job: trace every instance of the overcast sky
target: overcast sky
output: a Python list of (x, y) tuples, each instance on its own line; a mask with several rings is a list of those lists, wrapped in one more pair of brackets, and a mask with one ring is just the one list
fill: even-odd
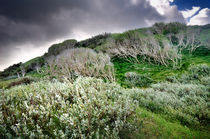
[(104, 32), (122, 32), (131, 29), (150, 26), (156, 22), (171, 22), (176, 21), (185, 23), (189, 25), (202, 25), (210, 23), (210, 4), (209, 0), (0, 0), (0, 71), (12, 64), (20, 62), (24, 62), (33, 58), (44, 54), (50, 46), (51, 44), (60, 42), (64, 40), (73, 38), (78, 40), (82, 40)]

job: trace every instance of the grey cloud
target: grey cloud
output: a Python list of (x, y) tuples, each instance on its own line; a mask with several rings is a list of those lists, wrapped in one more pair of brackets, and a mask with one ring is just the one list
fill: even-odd
[(19, 51), (14, 49), (18, 44), (20, 46), (21, 44), (30, 43), (34, 45), (34, 47), (41, 47), (43, 43), (52, 41), (57, 38), (59, 39), (66, 38), (72, 36), (75, 30), (77, 30), (77, 33), (82, 32), (91, 35), (103, 32), (122, 31), (134, 28), (137, 28), (147, 26), (147, 21), (155, 22), (162, 21), (180, 21), (184, 20), (182, 16), (174, 16), (178, 13), (177, 9), (173, 10), (176, 12), (169, 18), (161, 15), (157, 12), (155, 8), (150, 5), (146, 0), (139, 0), (139, 2), (135, 4), (131, 4), (131, 0), (0, 0), (0, 59), (8, 59), (0, 62), (0, 64), (5, 64), (9, 62), (9, 60), (13, 58), (13, 54)]

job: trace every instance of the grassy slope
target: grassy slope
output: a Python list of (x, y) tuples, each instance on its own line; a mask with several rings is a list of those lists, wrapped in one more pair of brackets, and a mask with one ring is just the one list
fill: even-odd
[(200, 131), (194, 130), (180, 124), (181, 123), (176, 122), (172, 122), (168, 121), (158, 114), (155, 114), (143, 108), (138, 108), (137, 111), (137, 123), (135, 120), (135, 124), (136, 124), (138, 128), (137, 127), (136, 131), (130, 132), (126, 132), (126, 130), (122, 136), (124, 136), (124, 138), (170, 138), (209, 138), (209, 134), (207, 130)]
[(159, 65), (151, 64), (146, 62), (138, 63), (131, 63), (125, 60), (121, 59), (117, 59), (113, 60), (113, 62), (115, 66), (117, 82), (121, 84), (121, 85), (125, 85), (124, 81), (125, 79), (125, 73), (128, 72), (136, 72), (140, 74), (146, 74), (152, 78), (155, 82), (157, 82), (165, 80), (168, 76), (179, 75), (180, 75), (187, 70), (187, 68), (191, 65), (203, 64), (205, 63), (209, 65), (210, 65), (210, 55), (204, 56), (199, 56), (185, 55), (182, 60), (181, 65), (182, 65), (180, 69), (174, 69), (171, 67), (167, 67)]

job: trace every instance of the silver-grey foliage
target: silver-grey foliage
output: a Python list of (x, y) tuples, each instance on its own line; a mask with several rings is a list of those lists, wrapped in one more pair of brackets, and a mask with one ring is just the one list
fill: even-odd
[(60, 54), (54, 57), (50, 57), (47, 61), (48, 61), (50, 74), (57, 77), (66, 78), (70, 80), (76, 79), (75, 78), (75, 77), (82, 76), (96, 77), (106, 79), (112, 81), (116, 80), (115, 79), (114, 74), (114, 66), (111, 62), (109, 55), (102, 53), (101, 52), (97, 53), (93, 50), (89, 48), (76, 48), (72, 49), (68, 49), (64, 51)]

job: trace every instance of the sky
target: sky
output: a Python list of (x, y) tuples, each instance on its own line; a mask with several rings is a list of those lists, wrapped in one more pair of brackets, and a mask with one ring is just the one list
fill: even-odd
[(210, 0), (0, 0), (0, 71), (13, 64), (20, 62), (25, 62), (33, 58), (44, 54), (52, 44), (61, 42), (67, 39), (77, 39), (78, 41), (83, 40), (98, 34), (106, 32), (121, 32), (132, 29), (151, 26), (156, 22), (178, 22), (185, 23), (188, 25), (204, 25), (210, 23)]

